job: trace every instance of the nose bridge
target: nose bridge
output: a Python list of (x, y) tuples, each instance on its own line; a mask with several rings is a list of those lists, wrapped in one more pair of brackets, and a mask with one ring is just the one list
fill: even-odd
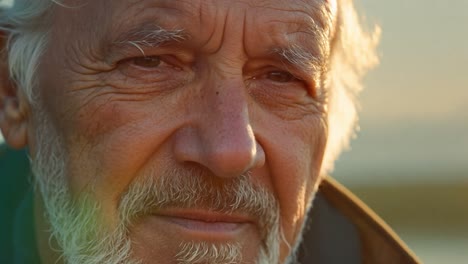
[(239, 175), (252, 167), (256, 161), (257, 157), (257, 149), (256, 142), (249, 118), (248, 99), (241, 74), (234, 74), (222, 71), (205, 86), (203, 90), (206, 100), (204, 103), (202, 112), (207, 115), (201, 115), (198, 126), (200, 130), (201, 139), (203, 147), (203, 155), (202, 159), (207, 167), (220, 176)]
[[(176, 154), (180, 160), (198, 163), (210, 170), (219, 177), (235, 177), (253, 168), (262, 166), (265, 160), (265, 155), (261, 146), (257, 144), (249, 115), (249, 99), (243, 77), (243, 67), (246, 60), (246, 56), (243, 46), (243, 27), (239, 23), (232, 27), (224, 27), (223, 38), (217, 49), (204, 54), (200, 86), (198, 90), (199, 94), (192, 102), (195, 112), (190, 113), (192, 127), (190, 133), (180, 132), (176, 146)], [(234, 16), (229, 16), (229, 11), (225, 23), (234, 23)]]

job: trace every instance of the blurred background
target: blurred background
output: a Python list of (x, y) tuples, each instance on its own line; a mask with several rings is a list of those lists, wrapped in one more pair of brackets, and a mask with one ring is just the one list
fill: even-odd
[[(468, 0), (437, 1), (433, 0), (355, 0), (358, 10), (363, 14), (368, 25), (378, 24), (382, 27), (383, 33), (380, 47), (381, 65), (370, 73), (365, 81), (366, 87), (361, 97), (361, 130), (352, 144), (352, 151), (344, 153), (337, 163), (333, 176), (353, 191), (388, 222), (426, 264), (459, 264), (468, 263), (468, 14)], [(0, 0), (4, 4), (11, 0)]]
[(353, 191), (390, 224), (403, 239), (426, 264), (459, 264), (468, 263), (468, 12), (468, 0), (437, 1), (433, 0), (355, 0), (358, 10), (365, 15), (367, 25), (379, 24), (383, 32), (379, 52), (382, 64), (367, 76), (365, 89), (361, 95), (361, 130), (351, 146), (351, 151), (344, 153), (337, 163), (333, 176)]

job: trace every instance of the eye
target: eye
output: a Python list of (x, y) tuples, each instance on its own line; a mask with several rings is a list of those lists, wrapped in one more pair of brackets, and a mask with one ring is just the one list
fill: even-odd
[(299, 80), (290, 73), (283, 71), (271, 71), (273, 72), (268, 72), (266, 75), (267, 78), (275, 82), (285, 83), (288, 82), (296, 81)]
[(161, 65), (161, 58), (158, 56), (146, 56), (144, 57), (140, 57), (132, 59), (133, 64), (140, 67), (147, 68), (155, 68)]

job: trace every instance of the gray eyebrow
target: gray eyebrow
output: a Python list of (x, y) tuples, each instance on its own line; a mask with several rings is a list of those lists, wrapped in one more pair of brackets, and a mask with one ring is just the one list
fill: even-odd
[(323, 15), (318, 14), (315, 18), (309, 18), (299, 32), (304, 33), (308, 36), (309, 41), (313, 41), (315, 45), (312, 45), (307, 49), (297, 43), (291, 42), (283, 46), (275, 47), (271, 50), (271, 53), (279, 57), (282, 61), (294, 66), (305, 72), (317, 72), (322, 73), (326, 71), (327, 60), (329, 55), (330, 42), (329, 37), (329, 30), (325, 21)]
[(143, 47), (158, 47), (165, 44), (169, 42), (182, 42), (188, 39), (189, 35), (182, 29), (169, 30), (153, 24), (149, 24), (142, 27), (136, 28), (123, 33), (119, 35), (115, 41), (113, 41), (113, 45), (130, 45), (135, 47), (141, 51), (145, 56)]
[[(169, 42), (183, 42), (190, 38), (184, 29), (167, 30), (158, 25), (152, 24), (147, 24), (142, 26), (132, 29), (121, 34), (117, 37), (113, 44), (118, 46), (125, 45), (135, 46), (144, 56), (144, 47), (158, 47)], [(283, 61), (290, 65), (297, 67), (301, 70), (307, 72), (315, 72), (323, 70), (324, 64), (322, 56), (316, 56), (310, 51), (306, 50), (298, 45), (293, 44), (287, 47), (276, 47), (271, 50), (271, 54), (278, 56)]]
[(283, 61), (288, 63), (286, 64), (292, 65), (296, 67), (305, 72), (322, 72), (325, 66), (324, 59), (322, 55), (318, 56), (311, 52), (297, 45), (294, 44), (287, 47), (277, 47), (272, 49), (271, 53), (279, 57)]

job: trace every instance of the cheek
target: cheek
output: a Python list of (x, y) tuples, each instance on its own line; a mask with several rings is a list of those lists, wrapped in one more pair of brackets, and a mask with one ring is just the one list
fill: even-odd
[[(278, 198), (280, 202), (282, 219), (282, 223), (288, 238), (294, 238), (297, 234), (306, 214), (306, 209), (309, 202), (313, 195), (314, 190), (318, 180), (320, 168), (315, 166), (313, 161), (311, 159), (315, 159), (314, 153), (307, 150), (301, 152), (296, 150), (296, 153), (300, 153), (299, 157), (291, 153), (288, 157), (286, 152), (284, 153), (286, 162), (280, 163), (277, 171), (282, 175), (276, 174), (274, 180), (277, 187)], [(317, 155), (321, 155), (319, 152)]]
[(276, 139), (269, 149), (268, 162), (272, 176), (273, 184), (280, 203), (282, 225), (285, 237), (291, 242), (297, 237), (307, 212), (306, 211), (308, 204), (314, 193), (319, 180), (319, 175), (326, 139), (326, 127), (324, 122), (319, 118), (309, 118), (309, 122), (301, 122), (294, 125), (289, 124), (281, 135), (276, 135)]
[(121, 194), (132, 180), (137, 176), (148, 161), (156, 156), (161, 159), (170, 152), (170, 139), (172, 134), (182, 120), (178, 119), (178, 108), (171, 107), (171, 100), (161, 102), (147, 101), (143, 102), (115, 101), (103, 98), (89, 103), (82, 107), (71, 119), (70, 126), (67, 130), (66, 140), (69, 156), (69, 177), (71, 189), (75, 194), (91, 186), (98, 200), (110, 204), (103, 207), (116, 206)]

